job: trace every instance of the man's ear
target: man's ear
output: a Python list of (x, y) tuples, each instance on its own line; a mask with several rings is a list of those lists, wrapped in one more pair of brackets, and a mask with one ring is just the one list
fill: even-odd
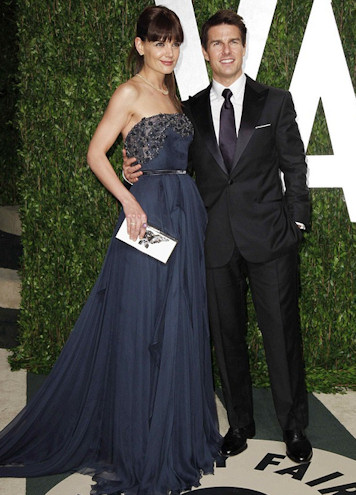
[(136, 49), (139, 54), (139, 55), (143, 56), (144, 54), (144, 44), (141, 38), (137, 37), (136, 37), (134, 41)]
[(205, 59), (205, 60), (209, 62), (209, 56), (207, 52), (203, 46), (202, 45), (202, 49), (203, 55)]

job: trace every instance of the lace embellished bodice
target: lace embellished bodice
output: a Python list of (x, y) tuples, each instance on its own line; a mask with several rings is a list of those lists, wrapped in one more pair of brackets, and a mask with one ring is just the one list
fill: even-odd
[[(159, 114), (144, 118), (132, 127), (125, 140), (125, 147), (128, 157), (135, 157), (140, 164), (145, 168), (156, 168), (156, 166), (163, 168), (181, 168), (185, 169), (187, 165), (187, 156), (188, 148), (193, 136), (193, 126), (188, 118), (183, 114), (177, 113), (173, 114)], [(159, 155), (163, 155), (154, 163), (148, 167), (143, 166), (149, 162), (154, 162)], [(159, 153), (167, 146), (167, 153)], [(167, 161), (169, 158), (169, 166)]]

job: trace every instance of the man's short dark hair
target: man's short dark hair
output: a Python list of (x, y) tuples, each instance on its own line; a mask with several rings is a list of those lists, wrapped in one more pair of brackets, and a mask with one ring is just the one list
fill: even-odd
[(221, 24), (225, 24), (234, 25), (239, 28), (242, 42), (244, 47), (246, 43), (246, 36), (247, 30), (242, 17), (233, 11), (225, 9), (222, 9), (218, 11), (206, 21), (202, 27), (201, 34), (201, 41), (202, 45), (206, 50), (208, 39), (208, 32), (211, 27), (216, 26)]

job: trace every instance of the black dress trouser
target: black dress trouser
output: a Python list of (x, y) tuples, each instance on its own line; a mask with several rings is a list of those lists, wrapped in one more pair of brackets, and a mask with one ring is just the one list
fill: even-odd
[(259, 327), (262, 333), (272, 392), (277, 417), (282, 429), (304, 429), (308, 422), (308, 409), (298, 303), (298, 253), (297, 248), (278, 258), (265, 263), (252, 263), (245, 260), (236, 248), (230, 261), (223, 267), (207, 269), (207, 282), (210, 324), (229, 422), (232, 428), (243, 427), (253, 423), (252, 389), (246, 340), (247, 324), (246, 298), (248, 283), (250, 287)]

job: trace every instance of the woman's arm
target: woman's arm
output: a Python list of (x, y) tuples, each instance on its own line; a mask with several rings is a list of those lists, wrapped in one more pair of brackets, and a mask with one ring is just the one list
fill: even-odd
[(122, 205), (127, 219), (128, 231), (130, 238), (134, 240), (139, 236), (142, 238), (145, 232), (145, 227), (143, 226), (147, 221), (147, 216), (132, 194), (124, 187), (109, 161), (106, 154), (113, 144), (120, 133), (126, 136), (128, 130), (133, 117), (133, 113), (132, 109), (137, 97), (137, 91), (135, 87), (129, 83), (122, 85), (116, 90), (111, 99), (102, 119), (97, 128), (89, 145), (87, 156), (87, 160), (90, 167), (97, 177), (102, 183)]

